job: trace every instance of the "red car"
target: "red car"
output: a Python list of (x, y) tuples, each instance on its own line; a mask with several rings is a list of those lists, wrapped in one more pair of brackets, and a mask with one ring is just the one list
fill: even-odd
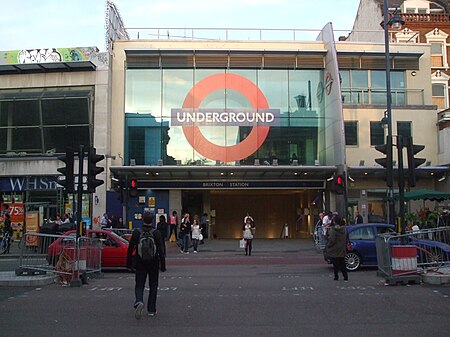
[[(128, 246), (129, 242), (112, 231), (104, 230), (86, 230), (86, 237), (90, 238), (90, 243), (85, 247), (93, 246), (97, 247), (101, 245), (102, 256), (101, 259), (101, 268), (120, 267), (126, 267)], [(73, 230), (67, 232), (48, 246), (47, 257), (48, 262), (55, 265), (58, 260), (59, 256), (64, 249), (69, 252), (69, 256), (73, 255), (74, 240), (77, 233)], [(89, 264), (94, 261), (89, 261), (90, 259), (95, 260), (95, 249), (88, 250), (90, 256), (87, 257), (88, 263)]]

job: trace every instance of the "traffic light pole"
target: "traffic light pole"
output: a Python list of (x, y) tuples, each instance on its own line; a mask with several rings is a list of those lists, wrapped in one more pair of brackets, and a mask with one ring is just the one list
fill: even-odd
[(403, 142), (403, 138), (401, 135), (397, 135), (397, 139), (398, 161), (398, 177), (399, 199), (399, 216), (398, 227), (397, 231), (400, 233), (405, 233), (405, 228), (404, 224), (405, 212), (404, 191), (405, 187), (404, 172), (403, 153), (403, 149), (404, 145)]
[(78, 154), (79, 160), (78, 180), (77, 193), (77, 213), (76, 222), (77, 220), (76, 227), (76, 238), (78, 239), (82, 234), (82, 207), (83, 185), (83, 173), (84, 151), (84, 146), (80, 145)]

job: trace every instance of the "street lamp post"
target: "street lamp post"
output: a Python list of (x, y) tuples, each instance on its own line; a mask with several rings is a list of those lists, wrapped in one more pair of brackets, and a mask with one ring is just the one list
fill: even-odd
[[(384, 0), (384, 5), (383, 7), (384, 11), (383, 15), (384, 17), (383, 24), (385, 44), (385, 56), (386, 78), (386, 102), (387, 106), (384, 120), (387, 125), (387, 142), (388, 146), (392, 146), (393, 142), (392, 123), (392, 101), (391, 90), (390, 67), (389, 34), (389, 26), (391, 26), (395, 29), (400, 29), (404, 22), (399, 15), (395, 12), (392, 18), (389, 19), (388, 4), (387, 0)], [(393, 187), (389, 186), (388, 194), (389, 206), (389, 223), (394, 224), (395, 222), (393, 191)], [(393, 159), (392, 155), (388, 160), (386, 167), (387, 173), (387, 177), (393, 177)], [(403, 202), (403, 200), (399, 200), (399, 202)]]

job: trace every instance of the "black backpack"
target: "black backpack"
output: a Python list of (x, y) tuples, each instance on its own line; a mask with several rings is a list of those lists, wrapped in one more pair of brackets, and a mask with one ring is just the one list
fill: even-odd
[(141, 259), (141, 260), (145, 262), (149, 262), (154, 260), (157, 254), (157, 251), (153, 233), (156, 230), (152, 229), (148, 231), (147, 231), (140, 229), (139, 228), (140, 234), (139, 240), (137, 248), (137, 253)]

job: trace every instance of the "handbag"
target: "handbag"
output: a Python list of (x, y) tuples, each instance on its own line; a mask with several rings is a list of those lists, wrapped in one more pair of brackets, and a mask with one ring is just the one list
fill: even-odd
[(245, 248), (245, 240), (243, 239), (242, 238), (239, 242), (239, 248)]
[(203, 235), (201, 234), (198, 236), (198, 240), (201, 241), (203, 240)]

